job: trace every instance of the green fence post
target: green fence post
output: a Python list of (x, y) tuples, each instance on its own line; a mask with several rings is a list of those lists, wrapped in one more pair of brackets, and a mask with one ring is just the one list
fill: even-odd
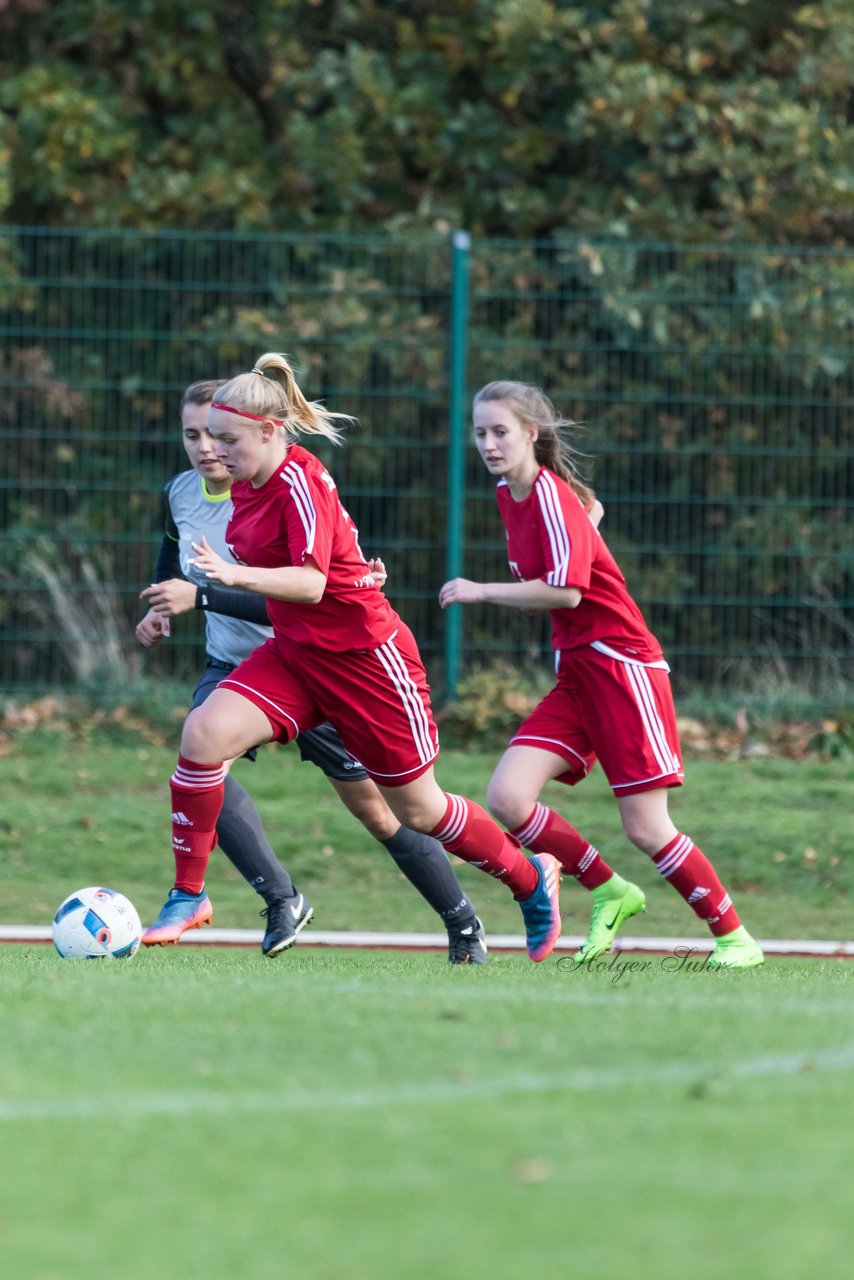
[[(448, 484), (446, 581), (461, 575), (463, 561), (464, 467), (469, 274), (471, 241), (469, 233), (458, 229), (452, 236), (452, 273), (449, 378), (450, 382), (449, 407)], [(445, 615), (444, 648), (446, 694), (449, 699), (455, 699), (460, 667), (462, 644), (462, 610), (460, 606), (452, 606)]]

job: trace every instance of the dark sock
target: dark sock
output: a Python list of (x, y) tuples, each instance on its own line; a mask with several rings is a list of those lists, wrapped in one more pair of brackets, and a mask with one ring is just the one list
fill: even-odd
[(402, 826), (392, 838), (381, 842), (388, 851), (401, 871), (429, 904), (439, 915), (447, 927), (464, 928), (475, 922), (475, 908), (464, 892), (441, 844), (433, 838)]
[(289, 874), (279, 861), (268, 842), (256, 807), (245, 789), (229, 774), (225, 780), (223, 805), (216, 827), (220, 847), (238, 871), (265, 901), (292, 896), (295, 890)]

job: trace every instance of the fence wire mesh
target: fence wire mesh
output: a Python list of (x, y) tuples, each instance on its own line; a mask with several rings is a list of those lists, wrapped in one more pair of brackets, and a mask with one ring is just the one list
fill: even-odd
[[(497, 376), (533, 381), (584, 428), (580, 441), (606, 512), (603, 531), (674, 668), (678, 687), (742, 687), (758, 680), (801, 682), (820, 699), (852, 676), (852, 436), (854, 432), (854, 253), (751, 247), (642, 245), (571, 238), (549, 243), (474, 241), (468, 254), (468, 326), (462, 335), (451, 325), (452, 257), (448, 239), (116, 232), (10, 228), (0, 231), (2, 502), (0, 687), (8, 692), (125, 684), (146, 670), (187, 677), (199, 665), (201, 626), (183, 618), (172, 644), (147, 657), (134, 644), (139, 589), (149, 581), (162, 527), (162, 484), (184, 465), (177, 410), (186, 383), (245, 370), (263, 350), (287, 350), (309, 395), (359, 419), (342, 450), (324, 450), (368, 553), (382, 555), (390, 569), (389, 595), (419, 638), (435, 686), (442, 687), (447, 640), (436, 597), (447, 560), (450, 369), (453, 342), (465, 341), (464, 396)], [(466, 451), (461, 554), (465, 575), (489, 580), (507, 577), (491, 484), (472, 448)], [(541, 664), (547, 650), (544, 624), (504, 610), (465, 612), (461, 642), (462, 670), (499, 657)]]

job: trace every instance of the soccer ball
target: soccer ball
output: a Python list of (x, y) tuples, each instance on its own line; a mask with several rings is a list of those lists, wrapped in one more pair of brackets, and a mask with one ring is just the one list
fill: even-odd
[(58, 908), (52, 924), (53, 941), (60, 956), (67, 958), (132, 958), (139, 948), (142, 931), (140, 918), (134, 906), (124, 895), (106, 887), (92, 886), (78, 890), (67, 897)]

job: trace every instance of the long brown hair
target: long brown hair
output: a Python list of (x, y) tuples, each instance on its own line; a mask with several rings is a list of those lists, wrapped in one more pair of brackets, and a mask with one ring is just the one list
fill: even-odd
[[(314, 434), (322, 435), (339, 445), (343, 436), (336, 420), (352, 421), (351, 416), (327, 410), (321, 403), (308, 401), (299, 387), (293, 369), (286, 356), (280, 353), (265, 353), (257, 359), (251, 372), (237, 375), (222, 385), (216, 393), (215, 401), (237, 410), (244, 410), (251, 414), (280, 420), (289, 435)], [(267, 370), (278, 376), (266, 377)]]
[(504, 401), (522, 422), (538, 427), (538, 435), (533, 447), (536, 462), (557, 474), (569, 483), (587, 510), (591, 509), (596, 500), (595, 492), (582, 480), (579, 463), (581, 455), (569, 438), (569, 433), (578, 427), (573, 420), (561, 416), (550, 401), (539, 388), (520, 382), (508, 380), (497, 380), (487, 384), (474, 395), (473, 406), (490, 401)]

